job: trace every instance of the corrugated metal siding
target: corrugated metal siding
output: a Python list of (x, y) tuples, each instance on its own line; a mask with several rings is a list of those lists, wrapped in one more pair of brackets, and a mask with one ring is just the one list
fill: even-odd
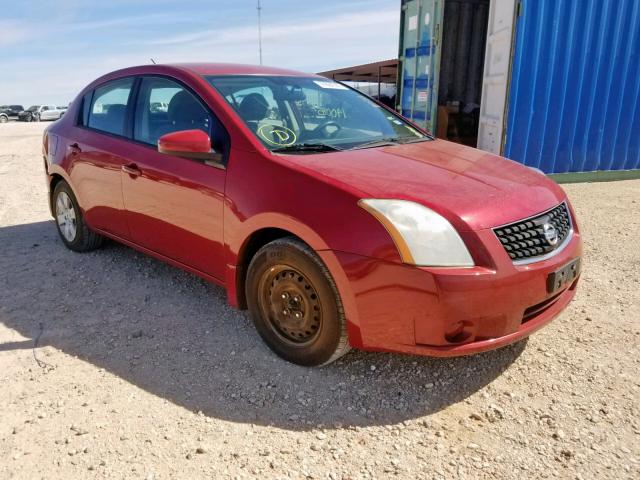
[(522, 13), (518, 20), (510, 93), (505, 156), (549, 173), (633, 169), (640, 168), (640, 0), (523, 0)]

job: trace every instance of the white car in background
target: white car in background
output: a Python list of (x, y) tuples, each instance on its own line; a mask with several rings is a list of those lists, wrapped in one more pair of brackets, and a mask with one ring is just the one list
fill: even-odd
[(67, 106), (59, 106), (47, 105), (42, 107), (42, 109), (39, 114), (40, 121), (53, 120), (57, 120), (61, 118), (67, 110)]
[(63, 116), (67, 109), (67, 107), (60, 107), (53, 105), (33, 105), (26, 110), (19, 113), (18, 116), (18, 120), (27, 122), (36, 121), (57, 120)]

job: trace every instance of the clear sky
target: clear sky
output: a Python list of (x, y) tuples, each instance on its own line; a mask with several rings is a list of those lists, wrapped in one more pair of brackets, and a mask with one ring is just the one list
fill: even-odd
[[(0, 104), (36, 104), (43, 103), (66, 104), (88, 83), (102, 74), (123, 67), (150, 63), (151, 56), (159, 63), (200, 61), (259, 64), (256, 0), (0, 0)], [(314, 72), (397, 57), (400, 8), (400, 0), (316, 0), (312, 1), (262, 0), (263, 64)]]

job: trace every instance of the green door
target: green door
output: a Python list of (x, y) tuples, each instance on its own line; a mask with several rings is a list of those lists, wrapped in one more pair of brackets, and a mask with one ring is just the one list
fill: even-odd
[(402, 0), (400, 47), (399, 57), (400, 61), (400, 77), (398, 87), (398, 109), (402, 114), (430, 132), (435, 132), (436, 125), (441, 35), (441, 30), (444, 8), (444, 0)]

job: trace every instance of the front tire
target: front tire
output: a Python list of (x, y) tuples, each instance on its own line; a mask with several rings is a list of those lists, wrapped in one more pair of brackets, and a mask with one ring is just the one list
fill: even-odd
[(85, 252), (93, 250), (101, 246), (103, 242), (103, 237), (91, 231), (86, 224), (76, 198), (68, 184), (64, 181), (60, 181), (55, 188), (52, 197), (52, 201), (55, 217), (57, 230), (61, 239), (67, 248), (76, 252)]
[(328, 365), (350, 351), (343, 308), (335, 283), (326, 267), (312, 249), (296, 238), (288, 237), (273, 241), (260, 249), (252, 259), (247, 273), (246, 290), (247, 303), (256, 329), (267, 344), (277, 355), (293, 363), (306, 366)]

